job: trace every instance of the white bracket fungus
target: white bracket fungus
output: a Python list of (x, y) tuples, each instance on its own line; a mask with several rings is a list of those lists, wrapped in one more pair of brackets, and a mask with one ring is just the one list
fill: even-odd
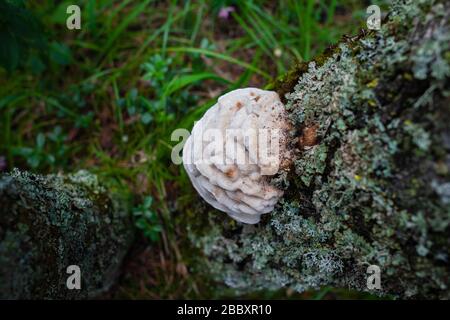
[(217, 101), (194, 126), (191, 136), (187, 140), (183, 149), (183, 162), (186, 170), (194, 186), (199, 193), (209, 204), (218, 209), (225, 212), (238, 221), (251, 224), (258, 223), (262, 214), (272, 211), (283, 192), (277, 188), (269, 184), (268, 177), (277, 173), (280, 167), (284, 167), (289, 161), (289, 155), (286, 146), (287, 134), (290, 127), (285, 109), (276, 92), (262, 90), (255, 88), (246, 88), (232, 91), (222, 96)]

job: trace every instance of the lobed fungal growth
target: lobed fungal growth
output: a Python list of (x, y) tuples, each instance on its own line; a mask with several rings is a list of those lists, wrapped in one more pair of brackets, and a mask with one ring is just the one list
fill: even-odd
[(210, 108), (200, 121), (196, 123), (190, 136), (183, 149), (183, 162), (186, 170), (194, 186), (201, 196), (212, 206), (227, 213), (236, 220), (245, 223), (253, 224), (259, 222), (261, 215), (272, 211), (283, 192), (269, 183), (267, 177), (272, 176), (278, 172), (279, 168), (287, 165), (289, 158), (286, 146), (286, 139), (289, 126), (285, 109), (276, 92), (267, 91), (254, 88), (247, 88), (232, 91), (219, 98), (217, 104)]

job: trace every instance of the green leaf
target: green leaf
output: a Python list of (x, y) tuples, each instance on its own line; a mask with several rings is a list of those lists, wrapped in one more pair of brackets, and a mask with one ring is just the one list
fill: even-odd
[(141, 122), (144, 124), (149, 124), (153, 119), (152, 115), (149, 113), (144, 113), (141, 117)]
[(47, 154), (47, 159), (48, 163), (53, 164), (56, 162), (56, 159), (54, 155), (50, 154), (48, 156)]
[(13, 154), (16, 155), (26, 157), (30, 156), (33, 153), (33, 149), (32, 149), (28, 147), (17, 147), (13, 148)]
[(50, 20), (52, 23), (64, 25), (65, 26), (68, 15), (66, 10), (69, 5), (73, 4), (74, 1), (68, 0), (60, 3), (54, 10), (51, 16), (50, 15)]
[(149, 209), (151, 206), (153, 202), (153, 198), (151, 196), (147, 196), (146, 198), (145, 196), (144, 202), (143, 204), (144, 208)]
[(140, 219), (136, 221), (136, 225), (139, 229), (143, 230), (147, 227), (147, 223), (144, 219)]
[(50, 58), (56, 63), (60, 65), (67, 65), (71, 63), (72, 58), (71, 53), (69, 47), (64, 44), (58, 43), (56, 42), (52, 42), (50, 46)]
[(126, 16), (122, 19), (121, 18), (121, 23), (116, 27), (107, 40), (105, 45), (103, 47), (103, 52), (104, 54), (108, 53), (114, 43), (117, 39), (128, 26), (131, 23), (137, 19), (138, 15), (142, 13), (142, 12), (151, 1), (152, 0), (145, 0), (142, 2), (137, 6)]
[(40, 163), (40, 159), (39, 155), (35, 154), (32, 154), (28, 159), (27, 157), (27, 162), (32, 168), (36, 168), (38, 167)]
[(166, 87), (163, 95), (168, 96), (184, 87), (202, 80), (208, 79), (212, 79), (229, 84), (229, 81), (212, 73), (197, 73), (195, 74), (184, 75), (177, 77), (173, 78)]
[(31, 69), (34, 74), (40, 74), (44, 71), (46, 67), (45, 65), (39, 57), (40, 56), (34, 55), (33, 54), (30, 58), (29, 62), (30, 66)]
[(36, 141), (37, 147), (38, 149), (42, 149), (44, 147), (45, 141), (45, 135), (43, 133), (39, 133), (37, 136)]
[(215, 58), (229, 62), (250, 70), (261, 75), (267, 79), (272, 79), (272, 77), (266, 72), (260, 69), (259, 69), (252, 65), (237, 59), (231, 56), (220, 53), (205, 49), (189, 47), (172, 47), (167, 49), (168, 52), (177, 52), (196, 53)]
[(10, 34), (8, 31), (0, 31), (0, 65), (2, 66), (9, 72), (13, 71), (17, 67), (19, 63), (20, 49), (19, 44), (15, 36)]
[(7, 95), (7, 96), (0, 98), (0, 109), (3, 109), (1, 108), (6, 107), (11, 104), (24, 97), (23, 95)]

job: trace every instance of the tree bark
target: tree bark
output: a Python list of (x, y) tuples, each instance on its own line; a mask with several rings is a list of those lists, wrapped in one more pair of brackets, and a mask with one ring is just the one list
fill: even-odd
[[(188, 217), (193, 242), (209, 259), (208, 270), (212, 270), (214, 277), (241, 292), (265, 289), (291, 288), (299, 292), (324, 286), (334, 286), (403, 298), (449, 298), (450, 198), (450, 50), (449, 1), (394, 1), (380, 31), (362, 32), (359, 36), (344, 39), (339, 46), (333, 47), (310, 63), (300, 63), (288, 74), (270, 86), (283, 96), (295, 128), (291, 146), (297, 152), (291, 169), (281, 172), (272, 182), (285, 190), (285, 196), (273, 212), (256, 226), (233, 223), (221, 213), (201, 207), (202, 214)], [(371, 264), (380, 269), (381, 287), (373, 286)]]

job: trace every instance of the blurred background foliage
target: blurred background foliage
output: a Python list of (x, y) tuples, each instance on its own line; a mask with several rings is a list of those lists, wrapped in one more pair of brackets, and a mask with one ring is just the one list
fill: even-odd
[[(41, 173), (75, 171), (84, 167), (102, 177), (110, 186), (127, 193), (134, 206), (133, 214), (137, 226), (142, 232), (125, 268), (119, 285), (110, 296), (128, 298), (206, 298), (231, 296), (227, 291), (218, 292), (215, 286), (203, 281), (189, 265), (189, 255), (193, 255), (186, 246), (185, 230), (174, 223), (175, 217), (196, 198), (183, 170), (170, 162), (171, 147), (179, 141), (170, 141), (171, 132), (177, 128), (190, 128), (219, 95), (236, 88), (248, 86), (263, 87), (274, 78), (283, 74), (297, 61), (306, 61), (338, 41), (343, 34), (356, 34), (365, 24), (365, 8), (372, 3), (354, 0), (292, 0), (274, 1), (200, 0), (196, 1), (106, 0), (51, 1), (0, 0), (0, 173), (16, 167)], [(289, 291), (270, 293), (258, 293), (257, 297), (343, 298), (366, 297), (337, 289), (325, 288), (320, 291), (297, 295)], [(66, 9), (71, 3), (81, 6), (81, 30), (68, 30), (66, 26)]]

